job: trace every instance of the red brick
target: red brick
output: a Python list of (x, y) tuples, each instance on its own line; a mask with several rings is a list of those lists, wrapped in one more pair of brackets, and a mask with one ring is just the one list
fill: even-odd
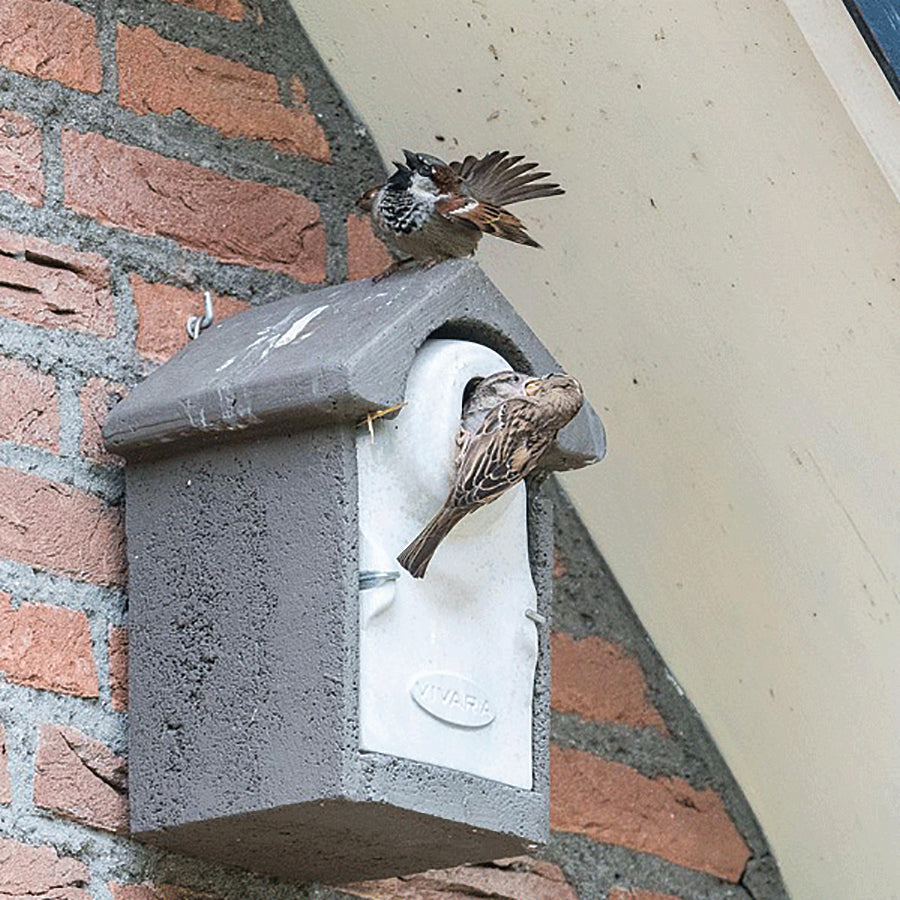
[(348, 279), (352, 280), (376, 276), (391, 264), (392, 258), (386, 248), (373, 234), (369, 217), (352, 214), (347, 218), (347, 257)]
[(41, 727), (35, 768), (34, 787), (34, 804), (91, 827), (122, 834), (128, 831), (127, 777), (125, 760), (100, 743), (69, 727), (45, 725)]
[(122, 458), (106, 451), (102, 435), (102, 428), (112, 406), (127, 395), (127, 386), (117, 383), (113, 383), (98, 377), (92, 377), (85, 385), (80, 394), (80, 402), (82, 417), (82, 433), (80, 441), (80, 452), (95, 462), (111, 465), (120, 465), (124, 462)]
[(0, 669), (4, 669), (7, 682), (84, 697), (98, 697), (98, 683), (87, 617), (84, 612), (38, 603), (24, 603), (13, 609), (10, 596), (0, 591)]
[(90, 882), (90, 872), (86, 865), (75, 859), (67, 857), (59, 857), (56, 850), (49, 846), (34, 846), (0, 837), (0, 896), (6, 900), (77, 900), (91, 900), (90, 893), (83, 887)]
[(4, 501), (0, 511), (0, 556), (80, 580), (104, 584), (124, 584), (126, 572), (124, 531), (122, 514), (119, 509), (109, 507), (96, 497), (83, 491), (30, 474), (0, 467), (0, 495)]
[(229, 136), (266, 140), (281, 152), (302, 155), (324, 162), (331, 160), (323, 128), (304, 102), (299, 109), (288, 108), (280, 103), (278, 83), (274, 75), (164, 39), (153, 30), (142, 25), (133, 29), (119, 25), (117, 53), (119, 79), (119, 103), (139, 114), (150, 112), (168, 115), (177, 109)]
[(182, 5), (195, 9), (216, 14), (234, 21), (239, 21), (243, 19), (245, 14), (245, 10), (241, 0), (174, 0)]
[(646, 699), (646, 684), (642, 670), (636, 660), (624, 652), (620, 646), (595, 637), (590, 637), (577, 641), (567, 634), (556, 632), (551, 634), (552, 685), (551, 707), (559, 712), (572, 713), (593, 721), (615, 722), (632, 726), (652, 726), (667, 734), (667, 730), (659, 713)]
[(32, 324), (49, 327), (62, 327), (110, 338), (115, 334), (115, 307), (110, 285), (108, 263), (97, 254), (80, 252), (33, 237), (21, 235), (0, 229), (0, 314)]
[[(139, 353), (146, 358), (162, 361), (168, 360), (189, 341), (185, 325), (189, 316), (203, 314), (204, 302), (202, 293), (159, 283), (148, 283), (134, 273), (131, 277), (131, 285), (138, 316), (136, 347)], [(250, 304), (232, 297), (213, 295), (214, 321), (220, 321), (249, 308)]]
[(98, 94), (101, 87), (101, 65), (94, 18), (69, 4), (58, 0), (5, 0), (0, 7), (0, 65), (30, 76), (58, 81), (70, 87)]
[(126, 711), (128, 703), (128, 631), (122, 627), (111, 627), (109, 634), (108, 650), (109, 656), (109, 682), (112, 708), (117, 711)]
[(160, 900), (159, 895), (150, 884), (126, 884), (111, 882), (109, 886), (113, 900)]
[(685, 867), (705, 872), (734, 883), (738, 881), (750, 854), (748, 849), (729, 817), (720, 798), (711, 790), (696, 790), (681, 778), (648, 778), (623, 764), (604, 760), (580, 750), (551, 746), (551, 797), (550, 822), (552, 830), (582, 834), (595, 841), (617, 845), (658, 856)]
[[(5, 727), (0, 722), (0, 804), (9, 804), (11, 801), (11, 787), (8, 769), (8, 755), (5, 732)], [(2, 849), (0, 849), (0, 857), (2, 857)], [(2, 876), (0, 876), (0, 883), (2, 883)], [(0, 890), (0, 896), (2, 896), (2, 890)]]
[(38, 447), (58, 453), (60, 428), (59, 409), (55, 378), (21, 361), (0, 356), (0, 396), (4, 397), (0, 408), (0, 439)]
[(209, 252), (222, 261), (282, 272), (308, 284), (322, 282), (325, 277), (325, 236), (317, 205), (303, 196), (281, 188), (230, 178), (216, 172), (138, 148), (127, 146), (96, 134), (63, 130), (65, 204), (80, 213), (94, 217), (103, 224), (121, 226), (139, 234), (169, 236), (192, 249)]
[(683, 900), (683, 898), (673, 895), (646, 891), (635, 889), (627, 889), (615, 887), (609, 891), (607, 900)]
[(347, 885), (334, 889), (340, 893), (369, 900), (452, 900), (456, 898), (486, 897), (507, 900), (577, 900), (577, 895), (559, 868), (551, 863), (526, 857), (509, 858), (484, 865), (465, 865), (443, 870), (431, 870), (420, 874)]
[(1, 110), (0, 115), (0, 190), (10, 192), (36, 207), (42, 205), (44, 194), (44, 183), (42, 171), (42, 134), (40, 128), (32, 120), (21, 114), (8, 110)]

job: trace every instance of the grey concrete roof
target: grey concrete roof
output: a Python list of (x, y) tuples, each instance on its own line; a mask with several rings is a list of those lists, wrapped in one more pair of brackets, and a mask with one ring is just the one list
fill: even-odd
[[(110, 414), (103, 433), (109, 449), (128, 458), (164, 454), (184, 444), (209, 443), (238, 436), (362, 420), (367, 414), (402, 402), (407, 374), (417, 348), (432, 336), (468, 339), (491, 346), (519, 370), (541, 374), (562, 369), (474, 261), (448, 262), (428, 270), (396, 274), (376, 284), (367, 279), (298, 294), (255, 308), (214, 325), (143, 381)], [(546, 462), (549, 469), (576, 468), (605, 455), (605, 435), (599, 418), (587, 402), (581, 412), (559, 436), (557, 454)]]

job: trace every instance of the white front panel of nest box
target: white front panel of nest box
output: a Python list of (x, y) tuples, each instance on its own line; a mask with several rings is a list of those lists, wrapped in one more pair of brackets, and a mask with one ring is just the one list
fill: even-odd
[(438, 548), (423, 579), (413, 579), (395, 559), (443, 503), (452, 480), (463, 392), (470, 379), (511, 368), (500, 355), (481, 345), (462, 341), (428, 340), (418, 352), (408, 375), (405, 406), (395, 418), (373, 420), (373, 435), (363, 427), (357, 440), (360, 530), (360, 571), (400, 572), (397, 581), (360, 591), (360, 748), (452, 768), (522, 788), (532, 789), (532, 697), (538, 646), (536, 625), (525, 613), (535, 608), (536, 594), (528, 560), (525, 487), (521, 484), (461, 521)]

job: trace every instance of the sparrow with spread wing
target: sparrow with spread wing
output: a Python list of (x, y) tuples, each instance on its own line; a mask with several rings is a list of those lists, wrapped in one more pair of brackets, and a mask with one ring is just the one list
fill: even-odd
[[(563, 374), (552, 374), (539, 378), (527, 378), (522, 387), (522, 395), (503, 400), (490, 408), (474, 432), (458, 440), (459, 448), (452, 486), (444, 504), (422, 531), (398, 557), (398, 562), (416, 578), (422, 578), (437, 547), (455, 525), (470, 512), (494, 500), (533, 471), (562, 428), (576, 415), (583, 403), (583, 390), (576, 378)], [(497, 373), (509, 377), (518, 373)]]
[(491, 234), (511, 241), (535, 247), (541, 246), (529, 236), (522, 222), (504, 207), (509, 204), (535, 198), (564, 194), (559, 184), (545, 181), (550, 173), (535, 171), (537, 162), (522, 162), (523, 156), (509, 156), (508, 151), (494, 151), (480, 158), (469, 155), (464, 160), (447, 163), (433, 156), (404, 150), (406, 164), (395, 163), (397, 170), (385, 184), (366, 191), (356, 205), (371, 214), (374, 234), (388, 247), (396, 261), (375, 279), (385, 277), (406, 264), (432, 265), (443, 260), (468, 256), (474, 252), (483, 234)]

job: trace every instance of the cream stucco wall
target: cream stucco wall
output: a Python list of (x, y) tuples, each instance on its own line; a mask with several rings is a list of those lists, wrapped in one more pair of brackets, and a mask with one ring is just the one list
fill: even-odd
[[(610, 452), (603, 464), (566, 477), (565, 486), (672, 671), (699, 710), (763, 824), (794, 900), (900, 897), (900, 265), (900, 206), (785, 4), (679, 0), (658, 3), (387, 0), (365, 3), (294, 0), (301, 21), (389, 161), (404, 146), (444, 156), (506, 147), (539, 160), (568, 187), (566, 196), (518, 207), (545, 251), (485, 240), (478, 255), (483, 266), (567, 368), (581, 378), (608, 427)], [(825, 0), (793, 0), (813, 25), (836, 6)]]

